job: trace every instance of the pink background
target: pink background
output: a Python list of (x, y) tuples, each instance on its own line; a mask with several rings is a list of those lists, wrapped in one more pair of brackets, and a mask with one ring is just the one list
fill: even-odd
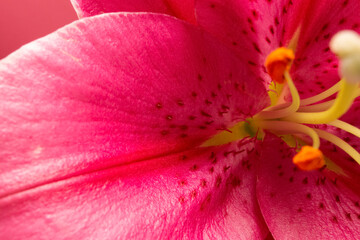
[(58, 28), (67, 24), (77, 19), (76, 14), (71, 5), (70, 0), (0, 0), (0, 59), (17, 49), (22, 45), (52, 32)]

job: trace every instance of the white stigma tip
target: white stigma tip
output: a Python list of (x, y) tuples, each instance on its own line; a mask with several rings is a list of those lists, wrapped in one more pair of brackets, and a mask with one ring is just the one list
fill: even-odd
[(343, 30), (334, 35), (329, 44), (331, 50), (338, 56), (340, 61), (339, 74), (342, 77), (349, 83), (360, 83), (360, 36), (357, 32), (349, 30)]
[(342, 59), (355, 54), (360, 54), (360, 37), (358, 33), (354, 31), (350, 30), (343, 30), (334, 35), (329, 44), (329, 46), (332, 52), (336, 54), (341, 59)]

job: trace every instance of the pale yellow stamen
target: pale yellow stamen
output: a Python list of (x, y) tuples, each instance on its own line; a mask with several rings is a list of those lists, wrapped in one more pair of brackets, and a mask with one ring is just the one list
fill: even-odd
[[(298, 112), (315, 112), (324, 111), (328, 109), (334, 104), (335, 100), (334, 98), (334, 100), (330, 100), (325, 102), (320, 103), (308, 106), (302, 106), (303, 104), (303, 100), (301, 100), (301, 105), (298, 110)], [(357, 97), (359, 97), (360, 95), (360, 89), (357, 89), (356, 96)], [(319, 98), (318, 101), (324, 100)], [(317, 95), (318, 96), (321, 94)], [(338, 85), (337, 83), (336, 85)]]
[(277, 84), (276, 82), (272, 81), (271, 82), (269, 86), (268, 93), (271, 102), (271, 106), (273, 106), (277, 104), (279, 100), (279, 96), (283, 89), (284, 85), (282, 84)]
[(311, 97), (304, 99), (301, 100), (301, 106), (304, 106), (312, 104), (320, 101), (327, 98), (336, 93), (340, 90), (340, 82), (338, 82), (330, 88), (322, 92), (321, 93)]
[(316, 129), (315, 130), (319, 136), (323, 139), (327, 140), (337, 146), (344, 151), (350, 156), (359, 164), (360, 164), (360, 154), (350, 145), (340, 138), (328, 132), (322, 130)]
[(357, 128), (352, 125), (340, 120), (336, 120), (328, 124), (329, 125), (334, 126), (343, 130), (347, 132), (352, 134), (357, 137), (360, 138), (360, 129)]
[(300, 105), (300, 98), (297, 90), (292, 80), (288, 71), (284, 71), (284, 76), (288, 85), (292, 98), (292, 103), (288, 106), (285, 108), (278, 110), (274, 110), (272, 108), (270, 112), (268, 109), (266, 109), (253, 117), (265, 120), (266, 119), (274, 119), (284, 117), (296, 112), (298, 109)]
[(335, 100), (332, 100), (328, 101), (312, 105), (308, 106), (303, 106), (299, 107), (298, 112), (320, 112), (324, 111), (328, 109), (334, 104)]
[(357, 96), (357, 91), (359, 84), (355, 82), (355, 84), (347, 82), (343, 80), (342, 82), (341, 89), (334, 103), (328, 110), (321, 112), (313, 112), (309, 113), (303, 112), (297, 112), (283, 118), (282, 120), (287, 121), (291, 121), (300, 123), (313, 124), (325, 124), (333, 121), (337, 119), (347, 112), (351, 106), (354, 100)]
[(320, 144), (320, 140), (319, 137), (315, 131), (311, 128), (305, 125), (299, 124), (300, 123), (281, 121), (258, 121), (260, 122), (255, 122), (256, 126), (262, 129), (270, 130), (272, 132), (282, 134), (287, 134), (300, 133), (309, 136), (312, 140), (313, 144), (313, 148), (319, 148)]

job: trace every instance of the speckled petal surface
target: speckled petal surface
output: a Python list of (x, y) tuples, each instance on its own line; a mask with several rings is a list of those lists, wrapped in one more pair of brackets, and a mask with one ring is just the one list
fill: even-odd
[(4, 239), (24, 239), (73, 239), (77, 238), (108, 239), (242, 239), (264, 239), (268, 232), (259, 210), (255, 196), (255, 177), (253, 165), (254, 154), (248, 154), (253, 145), (239, 146), (233, 145), (224, 147), (189, 151), (128, 165), (118, 166), (55, 182), (7, 197), (0, 200), (0, 236)]
[[(110, 239), (125, 237), (139, 239), (147, 236), (155, 230), (159, 236), (169, 236), (176, 230), (193, 237), (224, 235), (241, 237), (239, 231), (247, 232), (245, 236), (262, 236), (267, 234), (254, 200), (253, 173), (247, 176), (237, 170), (243, 166), (239, 161), (248, 161), (246, 148), (224, 149), (218, 165), (211, 158), (213, 150), (196, 149), (201, 143), (219, 130), (224, 129), (262, 109), (267, 103), (265, 91), (260, 82), (248, 80), (256, 78), (235, 55), (210, 36), (189, 24), (169, 16), (152, 14), (104, 14), (100, 16), (83, 19), (23, 47), (0, 62), (1, 108), (0, 186), (1, 238), (28, 239), (55, 239), (79, 237)], [(199, 213), (201, 206), (208, 203), (224, 206), (216, 210), (209, 210), (213, 215)], [(200, 217), (199, 222), (186, 222), (184, 218), (193, 214)], [(184, 179), (190, 183), (183, 190), (178, 183)], [(237, 177), (244, 183), (244, 189), (235, 187), (239, 184)], [(234, 181), (229, 190), (225, 190), (227, 181)], [(210, 187), (200, 193), (201, 184)], [(221, 191), (212, 191), (222, 184)], [(241, 224), (245, 229), (234, 229)], [(190, 195), (197, 199), (191, 203)], [(207, 199), (209, 192), (213, 197)]]
[(311, 6), (304, 16), (304, 20), (299, 39), (293, 71), (293, 76), (299, 90), (301, 97), (308, 97), (314, 95), (323, 91), (339, 81), (338, 68), (338, 58), (329, 50), (329, 42), (333, 35), (339, 31), (346, 29), (350, 29), (355, 31), (360, 32), (360, 2), (356, 0), (324, 0), (320, 1), (312, 2)]
[(264, 65), (266, 56), (272, 51), (280, 46), (287, 45), (301, 20), (302, 14), (306, 9), (308, 5), (308, 1), (290, 1), (286, 0), (276, 1), (220, 0), (198, 0), (195, 5), (198, 24), (205, 29), (228, 45), (243, 61), (248, 63), (248, 67), (254, 71), (264, 81), (264, 85), (267, 87), (271, 80), (266, 71)]
[[(360, 165), (354, 160), (348, 154), (338, 147), (331, 143), (327, 141), (322, 141), (321, 148), (327, 156), (329, 156), (332, 160), (341, 170), (346, 175), (350, 176), (356, 180), (348, 186), (356, 191), (356, 190), (360, 189)], [(335, 127), (331, 126), (322, 125), (319, 127), (326, 131), (331, 133), (346, 142), (355, 149), (359, 152), (360, 150), (360, 142), (359, 138), (354, 135), (350, 133)], [(360, 102), (357, 98), (349, 110), (345, 115), (341, 117), (341, 120), (358, 128), (360, 127), (360, 123), (359, 119), (360, 113)]]
[(341, 179), (345, 178), (326, 169), (319, 171), (310, 171), (310, 172), (298, 170), (292, 163), (291, 159), (294, 154), (294, 150), (286, 146), (279, 138), (273, 137), (268, 137), (261, 147), (261, 153), (258, 172), (257, 195), (260, 207), (266, 222), (271, 232), (275, 239), (356, 239), (360, 234), (360, 217), (359, 213), (360, 209), (359, 203), (360, 197), (358, 192), (354, 191)]
[(271, 80), (263, 67), (266, 56), (273, 50), (280, 46), (288, 46), (297, 29), (301, 26), (296, 51), (296, 56), (291, 73), (301, 97), (305, 98), (316, 94), (330, 87), (339, 80), (338, 71), (338, 59), (329, 51), (328, 44), (330, 39), (337, 32), (344, 29), (352, 29), (359, 32), (360, 26), (360, 3), (356, 0), (310, 1), (306, 0), (298, 1), (255, 1), (233, 0), (220, 1), (198, 0), (196, 4), (196, 14), (199, 25), (220, 39), (236, 52), (240, 58), (249, 63), (249, 68), (254, 68), (266, 87)]

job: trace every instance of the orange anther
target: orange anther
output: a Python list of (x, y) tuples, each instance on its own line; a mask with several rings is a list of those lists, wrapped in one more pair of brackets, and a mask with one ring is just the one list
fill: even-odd
[(283, 75), (285, 71), (290, 69), (290, 66), (292, 61), (295, 57), (295, 56), (292, 50), (284, 47), (280, 47), (271, 52), (267, 57), (265, 62), (265, 66), (267, 70), (273, 81), (277, 82), (278, 83), (283, 83), (284, 81)]
[(293, 163), (300, 169), (309, 171), (318, 169), (322, 168), (325, 164), (324, 156), (320, 150), (312, 147), (310, 146), (303, 146), (301, 150), (293, 157)]

